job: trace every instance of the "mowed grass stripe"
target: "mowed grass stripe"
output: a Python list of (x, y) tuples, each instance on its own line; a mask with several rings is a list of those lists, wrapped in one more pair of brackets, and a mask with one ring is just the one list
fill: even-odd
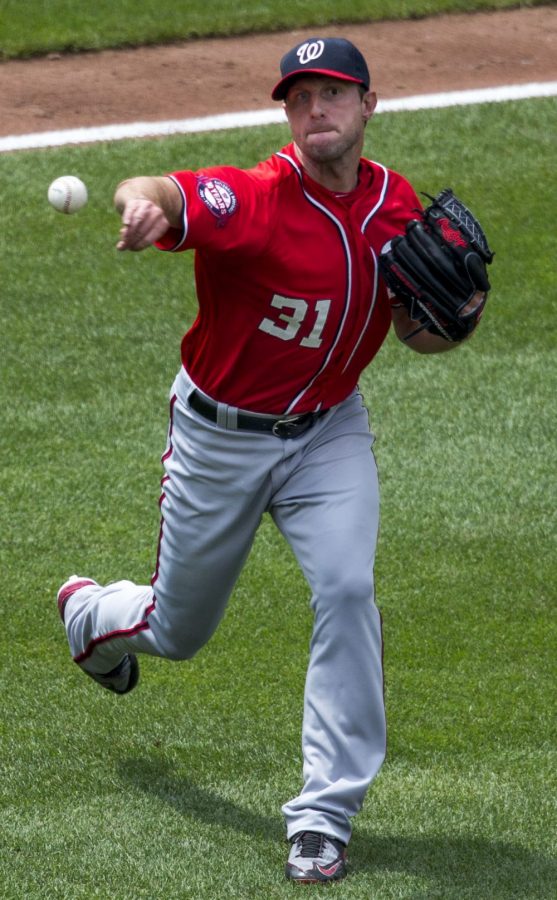
[[(2, 0), (0, 26), (0, 58), (23, 57), (39, 53), (112, 48), (207, 37), (322, 26), (344, 22), (352, 23), (433, 15), (445, 12), (468, 12), (476, 10), (502, 9), (516, 5), (514, 0), (407, 0), (402, 4), (396, 0), (320, 0), (318, 6), (311, 0), (285, 0), (279, 5), (261, 0), (252, 0), (239, 4), (233, 0), (219, 0), (218, 4), (192, 0), (169, 3), (158, 0), (142, 0), (141, 5), (131, 0), (121, 0), (117, 5), (110, 0), (87, 0), (78, 4), (71, 0), (24, 0)], [(538, 5), (538, 0), (531, 0), (530, 5)]]

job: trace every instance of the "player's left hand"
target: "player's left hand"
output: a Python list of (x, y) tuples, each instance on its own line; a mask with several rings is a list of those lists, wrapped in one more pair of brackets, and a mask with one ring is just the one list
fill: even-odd
[(476, 218), (449, 189), (444, 189), (422, 213), (421, 218), (408, 222), (405, 235), (394, 237), (384, 248), (380, 257), (381, 269), (390, 294), (406, 309), (410, 318), (422, 324), (407, 339), (423, 329), (452, 343), (461, 341), (471, 333), (480, 319), (490, 288), (486, 267), (494, 259), (484, 233)]
[(165, 234), (170, 225), (162, 209), (150, 200), (141, 198), (127, 200), (122, 213), (122, 226), (120, 230), (120, 237), (116, 246), (118, 250), (140, 251), (150, 246)]

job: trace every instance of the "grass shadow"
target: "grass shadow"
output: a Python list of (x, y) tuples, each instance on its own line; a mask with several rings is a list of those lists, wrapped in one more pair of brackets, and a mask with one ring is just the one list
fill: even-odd
[(176, 773), (168, 762), (159, 758), (150, 760), (143, 758), (130, 758), (120, 763), (119, 768), (120, 777), (129, 784), (166, 802), (182, 815), (189, 817), (208, 824), (228, 827), (270, 841), (285, 841), (285, 831), (282, 819), (278, 814), (276, 818), (258, 813), (225, 798), (215, 791), (199, 785)]
[(350, 845), (351, 873), (370, 870), (405, 874), (427, 880), (432, 886), (431, 896), (447, 898), (451, 897), (472, 897), (507, 900), (511, 898), (547, 898), (557, 896), (557, 860), (515, 844), (502, 841), (478, 838), (462, 834), (457, 836), (443, 835), (406, 836), (394, 835), (371, 835), (356, 830)]

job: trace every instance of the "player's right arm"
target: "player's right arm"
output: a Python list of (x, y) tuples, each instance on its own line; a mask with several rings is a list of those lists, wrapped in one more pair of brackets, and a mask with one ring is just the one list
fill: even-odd
[(171, 178), (142, 176), (126, 180), (119, 184), (114, 195), (114, 206), (123, 219), (117, 249), (122, 250), (140, 251), (150, 246), (164, 235), (171, 226), (177, 228), (181, 226), (183, 201), (180, 190)]

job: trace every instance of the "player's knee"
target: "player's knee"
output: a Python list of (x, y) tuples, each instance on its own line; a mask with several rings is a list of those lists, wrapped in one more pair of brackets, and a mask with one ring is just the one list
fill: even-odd
[(322, 588), (319, 593), (325, 599), (336, 606), (341, 603), (344, 610), (349, 606), (368, 606), (373, 600), (374, 591), (372, 574), (366, 571), (348, 571), (340, 569), (330, 574), (322, 583)]
[(356, 573), (351, 573), (348, 575), (344, 575), (340, 581), (339, 590), (339, 595), (345, 603), (367, 606), (373, 599), (373, 577), (369, 574), (365, 572), (360, 574)]
[(176, 661), (183, 661), (191, 659), (203, 648), (208, 641), (212, 633), (195, 629), (184, 629), (174, 627), (166, 629), (161, 629), (157, 636), (159, 648), (163, 657), (169, 660)]

